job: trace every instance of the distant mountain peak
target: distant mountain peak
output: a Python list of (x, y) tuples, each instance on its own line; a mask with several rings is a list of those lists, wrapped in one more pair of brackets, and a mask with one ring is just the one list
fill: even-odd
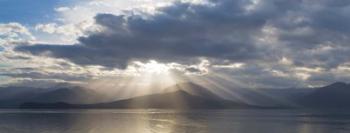
[(327, 86), (319, 88), (310, 94), (305, 96), (304, 98), (300, 100), (302, 102), (300, 103), (310, 107), (314, 106), (318, 107), (339, 108), (350, 107), (350, 85), (346, 83), (342, 82), (337, 82)]
[(343, 82), (337, 82), (333, 83), (325, 87), (343, 87), (349, 85), (347, 83)]
[(179, 91), (179, 90), (191, 95), (202, 97), (210, 99), (221, 99), (220, 96), (217, 95), (207, 88), (204, 87), (200, 85), (196, 84), (192, 82), (185, 82), (181, 83), (177, 83), (177, 84), (166, 89), (168, 91)]
[(244, 103), (240, 103), (226, 100), (222, 99), (215, 99), (212, 93), (211, 93), (205, 88), (200, 86), (193, 83), (185, 83), (183, 84), (178, 84), (171, 87), (170, 89), (174, 90), (174, 91), (163, 93), (140, 96), (127, 99), (109, 102), (93, 104), (72, 104), (65, 102), (46, 103), (40, 102), (30, 102), (24, 103), (19, 107), (24, 108), (160, 108), (183, 109), (214, 109), (219, 108), (217, 109), (224, 108), (247, 108), (256, 107)]

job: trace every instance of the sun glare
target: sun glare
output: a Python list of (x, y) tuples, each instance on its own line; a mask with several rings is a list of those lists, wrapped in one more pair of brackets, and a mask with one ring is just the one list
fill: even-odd
[[(136, 75), (135, 74), (134, 80), (138, 82), (132, 84), (137, 84), (139, 87), (138, 92), (141, 93), (161, 92), (163, 90), (159, 90), (159, 88), (165, 88), (172, 85), (176, 84), (177, 80), (177, 78), (172, 74), (171, 70), (172, 68), (168, 64), (160, 63), (155, 60), (151, 60), (147, 62), (138, 62), (140, 61), (133, 62), (133, 68)], [(154, 90), (157, 89), (158, 87), (158, 90)]]
[(144, 73), (149, 74), (164, 75), (168, 75), (170, 70), (170, 67), (169, 67), (165, 64), (158, 63), (157, 61), (153, 60), (152, 60), (147, 63), (137, 62), (134, 63), (139, 66), (138, 72), (139, 71), (141, 73), (146, 74)]

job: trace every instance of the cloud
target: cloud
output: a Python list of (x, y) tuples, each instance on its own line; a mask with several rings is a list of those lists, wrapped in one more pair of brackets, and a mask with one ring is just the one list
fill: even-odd
[(13, 22), (11, 23), (0, 23), (0, 46), (4, 47), (2, 49), (13, 46), (15, 44), (22, 43), (35, 40), (36, 39), (26, 27), (18, 23)]
[[(191, 2), (175, 2), (161, 6), (152, 5), (152, 11), (137, 10), (133, 7), (123, 11), (119, 8), (114, 11), (110, 8), (95, 10), (86, 14), (90, 17), (100, 11), (93, 19), (98, 30), (86, 33), (81, 32), (86, 28), (78, 28), (77, 32), (70, 31), (68, 27), (52, 23), (37, 25), (37, 30), (55, 34), (72, 34), (80, 36), (75, 44), (62, 45), (58, 44), (38, 44), (16, 46), (15, 51), (37, 56), (63, 59), (84, 67), (91, 66), (102, 66), (108, 69), (127, 69), (131, 62), (136, 61), (146, 62), (150, 60), (155, 60), (162, 63), (178, 63), (185, 72), (206, 74), (210, 71), (226, 75), (234, 80), (255, 86), (272, 87), (317, 85), (332, 82), (336, 80), (346, 81), (350, 77), (345, 74), (347, 65), (350, 61), (349, 30), (350, 14), (350, 2), (343, 0), (299, 0), (295, 1), (279, 0), (209, 0), (195, 3)], [(85, 9), (81, 6), (57, 8), (57, 11), (64, 13), (66, 18), (65, 22), (73, 22), (74, 18), (93, 5), (100, 7), (105, 7), (107, 2), (103, 1), (93, 1)], [(211, 64), (204, 67), (190, 66), (197, 63), (202, 59), (208, 60)], [(93, 18), (85, 18), (82, 20), (88, 20)]]
[(99, 65), (111, 67), (125, 68), (130, 60), (146, 60), (153, 59), (165, 62), (172, 62), (187, 61), (201, 57), (214, 58), (233, 60), (243, 60), (256, 59), (262, 56), (252, 39), (256, 33), (257, 35), (270, 17), (275, 15), (271, 12), (266, 10), (266, 13), (259, 11), (248, 11), (244, 7), (250, 4), (243, 1), (230, 2), (232, 1), (215, 2), (216, 5), (196, 5), (189, 3), (176, 3), (171, 6), (159, 9), (160, 13), (146, 18), (139, 15), (132, 15), (128, 16), (124, 15), (100, 14), (95, 17), (96, 23), (105, 29), (101, 32), (93, 33), (86, 37), (80, 37), (78, 44), (68, 46), (48, 45), (41, 44), (32, 46), (22, 46), (17, 48), (18, 51), (27, 52), (33, 54), (44, 54), (54, 57), (68, 59), (78, 64), (85, 65)]
[[(36, 34), (42, 35), (46, 35), (47, 36), (40, 41), (45, 41), (50, 40), (47, 42), (61, 42), (72, 43), (76, 42), (76, 38), (80, 36), (84, 36), (85, 34), (86, 33), (96, 31), (99, 29), (93, 25), (95, 24), (93, 23), (95, 22), (86, 20), (87, 21), (82, 21), (78, 23), (65, 24), (61, 25), (56, 23), (36, 24), (34, 28), (36, 32)], [(54, 40), (50, 39), (52, 38), (56, 39)]]

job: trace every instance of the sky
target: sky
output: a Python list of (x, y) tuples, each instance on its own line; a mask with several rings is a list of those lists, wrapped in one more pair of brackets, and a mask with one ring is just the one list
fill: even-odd
[(55, 19), (52, 15), (57, 13), (52, 9), (58, 6), (68, 5), (70, 1), (66, 0), (52, 0), (44, 1), (22, 0), (0, 0), (1, 9), (0, 10), (0, 14), (1, 18), (0, 22), (5, 23), (14, 22), (18, 22), (22, 24), (28, 25), (32, 25), (37, 23), (49, 21), (53, 19)]
[(31, 0), (0, 0), (0, 86), (18, 86), (47, 87), (59, 84), (76, 84), (101, 88), (158, 86), (164, 86), (187, 81), (224, 88), (271, 88), (314, 87), (326, 85), (338, 81), (347, 82), (350, 78), (350, 15), (350, 1), (345, 0), (202, 0), (68, 0), (35, 1)]

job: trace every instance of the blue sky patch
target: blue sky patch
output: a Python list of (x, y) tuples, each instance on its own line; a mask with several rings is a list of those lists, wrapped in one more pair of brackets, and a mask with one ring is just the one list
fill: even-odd
[(68, 3), (68, 0), (0, 0), (0, 23), (17, 22), (28, 25), (35, 24), (40, 22), (44, 22), (52, 20), (55, 16), (55, 12), (54, 9), (56, 7), (62, 6)]

